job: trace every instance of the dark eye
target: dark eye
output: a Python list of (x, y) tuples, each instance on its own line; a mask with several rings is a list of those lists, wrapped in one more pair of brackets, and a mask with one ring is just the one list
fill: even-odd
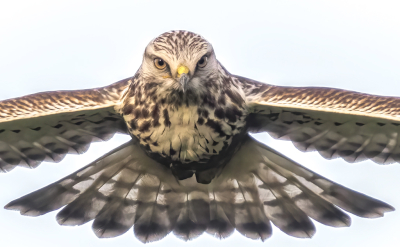
[(207, 56), (203, 56), (198, 62), (197, 65), (202, 68), (206, 66), (208, 61), (208, 60)]
[(159, 58), (155, 58), (157, 59), (154, 59), (154, 63), (155, 67), (161, 70), (165, 68), (166, 67), (166, 63), (163, 59)]

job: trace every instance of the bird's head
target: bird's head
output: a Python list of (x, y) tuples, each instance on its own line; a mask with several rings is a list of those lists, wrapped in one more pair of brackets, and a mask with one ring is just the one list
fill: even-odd
[(198, 95), (206, 90), (204, 84), (210, 80), (215, 80), (218, 70), (218, 64), (211, 44), (202, 37), (194, 33), (186, 31), (172, 31), (163, 34), (151, 41), (146, 48), (141, 69), (142, 76), (145, 82), (150, 83), (157, 86), (160, 91), (168, 93), (174, 93), (179, 92), (181, 96), (189, 93)]

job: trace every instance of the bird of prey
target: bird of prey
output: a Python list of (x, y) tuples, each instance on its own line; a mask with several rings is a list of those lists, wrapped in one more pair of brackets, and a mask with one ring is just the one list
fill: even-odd
[(18, 166), (34, 168), (42, 162), (59, 162), (69, 153), (81, 154), (87, 150), (92, 142), (110, 139), (116, 132), (131, 135), (131, 140), (70, 175), (43, 188), (10, 202), (5, 208), (20, 211), (22, 215), (37, 216), (62, 208), (56, 216), (60, 225), (81, 225), (93, 220), (93, 230), (98, 237), (113, 237), (123, 234), (133, 227), (134, 234), (142, 242), (158, 241), (171, 232), (185, 240), (190, 240), (206, 232), (218, 238), (228, 237), (235, 229), (248, 238), (265, 240), (272, 235), (271, 223), (290, 236), (302, 238), (314, 236), (315, 228), (312, 219), (329, 226), (342, 227), (351, 225), (350, 218), (344, 211), (366, 218), (380, 217), (395, 209), (388, 204), (342, 186), (319, 175), (252, 138), (249, 133), (267, 132), (276, 139), (289, 140), (301, 151), (317, 151), (325, 158), (330, 159), (339, 157), (350, 163), (368, 159), (380, 164), (400, 162), (400, 98), (378, 96), (331, 88), (274, 86), (231, 74), (217, 60), (212, 45), (201, 36), (187, 31), (171, 31), (160, 35), (149, 43), (145, 50), (142, 64), (134, 76), (105, 87), (85, 90), (44, 92), (0, 102), (0, 171), (7, 172)]

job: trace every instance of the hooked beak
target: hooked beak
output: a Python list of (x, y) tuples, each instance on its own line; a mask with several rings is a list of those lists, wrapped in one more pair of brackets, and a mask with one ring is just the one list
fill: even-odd
[(187, 88), (187, 84), (189, 80), (189, 74), (188, 76), (189, 70), (186, 66), (180, 66), (177, 71), (178, 77), (181, 85), (184, 93), (186, 89)]
[(182, 74), (180, 77), (179, 81), (182, 87), (183, 91), (184, 93), (187, 87), (187, 83), (189, 80), (189, 76), (186, 74)]

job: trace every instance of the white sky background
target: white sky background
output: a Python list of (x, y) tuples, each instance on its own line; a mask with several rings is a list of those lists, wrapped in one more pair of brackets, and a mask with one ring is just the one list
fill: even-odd
[[(174, 29), (185, 29), (201, 34), (213, 44), (218, 59), (231, 73), (278, 85), (305, 86), (329, 86), (382, 95), (400, 96), (400, 4), (397, 0), (387, 1), (310, 1), (228, 1), (178, 1), (34, 1), (2, 0), (0, 4), (0, 99), (4, 99), (42, 91), (89, 88), (103, 86), (133, 75), (140, 65), (145, 47), (150, 40), (162, 33)], [(349, 164), (339, 159), (330, 161), (321, 158), (318, 153), (301, 153), (288, 142), (272, 140), (266, 133), (257, 138), (311, 169), (341, 184), (384, 201), (399, 209), (379, 219), (364, 219), (352, 215), (353, 224), (350, 228), (335, 229), (315, 222), (318, 231), (312, 239), (298, 239), (288, 236), (275, 227), (273, 236), (264, 243), (247, 239), (236, 232), (230, 238), (220, 241), (206, 234), (186, 244), (171, 234), (164, 239), (147, 246), (243, 246), (247, 245), (260, 246), (400, 246), (400, 164), (381, 166), (368, 162)], [(122, 236), (112, 239), (98, 239), (91, 230), (90, 224), (78, 227), (62, 227), (57, 224), (54, 212), (37, 218), (21, 216), (16, 212), (2, 209), (3, 205), (14, 199), (40, 188), (69, 174), (125, 141), (127, 137), (117, 136), (108, 142), (93, 144), (87, 153), (81, 156), (71, 155), (58, 164), (46, 163), (34, 170), (18, 168), (8, 174), (0, 174), (0, 246), (142, 246), (131, 230)]]

